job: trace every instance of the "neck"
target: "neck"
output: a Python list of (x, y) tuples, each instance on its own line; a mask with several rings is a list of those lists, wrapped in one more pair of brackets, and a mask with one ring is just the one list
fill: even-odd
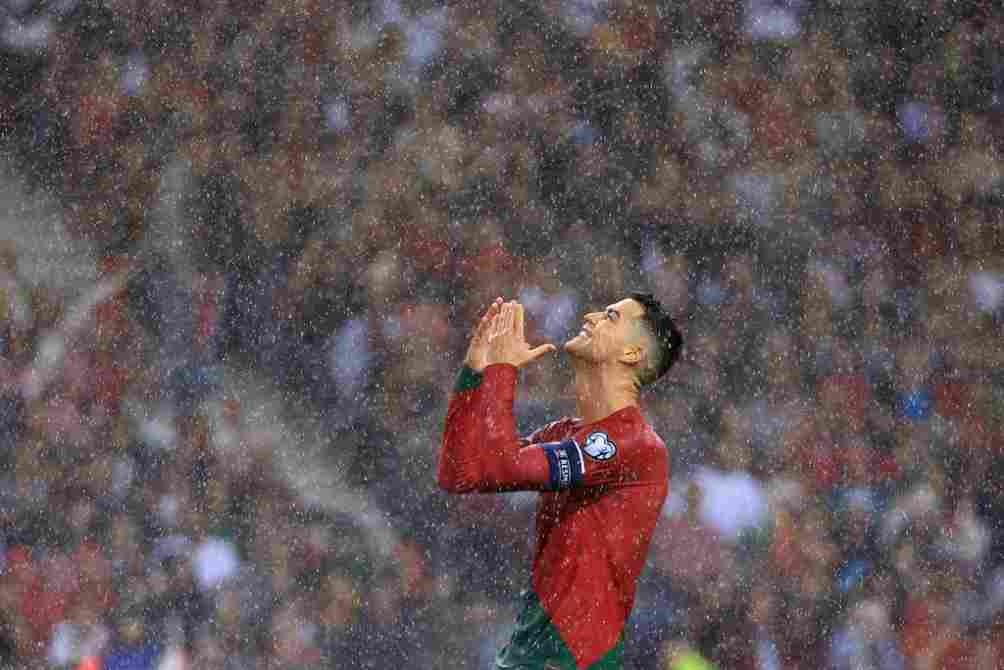
[(632, 378), (614, 366), (598, 365), (572, 358), (575, 375), (575, 390), (577, 414), (586, 423), (592, 423), (603, 419), (624, 408), (638, 405), (638, 390)]

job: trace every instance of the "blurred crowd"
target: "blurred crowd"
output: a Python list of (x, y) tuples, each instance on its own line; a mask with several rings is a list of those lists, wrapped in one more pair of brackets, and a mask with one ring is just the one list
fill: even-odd
[[(673, 482), (628, 631), (629, 666), (641, 669), (1004, 669), (1004, 429), (1004, 12), (996, 2), (781, 0), (546, 0), (542, 2), (271, 0), (240, 1), (10, 0), (0, 5), (0, 132), (34, 186), (60, 200), (67, 227), (99, 250), (102, 276), (79, 300), (19, 281), (16, 241), (0, 258), (2, 489), (0, 493), (0, 664), (11, 667), (128, 668), (487, 667), (528, 579), (531, 494), (447, 498), (433, 483), (444, 406), (474, 317), (497, 295), (519, 298), (531, 316), (531, 341), (559, 341), (577, 330), (581, 313), (641, 287), (655, 292), (682, 325), (687, 352), (669, 377), (646, 395), (643, 408), (673, 453)], [(250, 366), (275, 380), (291, 403), (320, 418), (350, 485), (371, 493), (398, 538), (389, 561), (377, 560), (355, 521), (305, 503), (278, 473), (269, 437), (243, 432), (241, 401), (220, 392), (219, 367)], [(518, 403), (522, 429), (574, 411), (568, 366), (556, 358), (524, 371)]]

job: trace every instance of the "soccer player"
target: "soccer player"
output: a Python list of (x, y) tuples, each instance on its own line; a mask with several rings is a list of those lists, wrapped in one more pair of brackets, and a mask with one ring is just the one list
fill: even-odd
[(524, 309), (519, 303), (496, 300), (477, 324), (447, 413), (438, 474), (439, 486), (452, 493), (532, 490), (541, 492), (537, 509), (532, 588), (528, 590), (511, 639), (497, 654), (496, 669), (603, 670), (622, 668), (623, 630), (633, 605), (637, 580), (668, 490), (669, 464), (666, 446), (644, 418), (638, 406), (639, 390), (662, 376), (678, 358), (683, 339), (669, 315), (650, 294), (636, 293), (597, 312), (586, 314), (581, 332), (563, 345), (574, 366), (578, 418), (562, 418), (522, 439), (517, 435), (513, 411), (518, 369), (557, 349), (549, 343), (531, 348), (524, 336)]

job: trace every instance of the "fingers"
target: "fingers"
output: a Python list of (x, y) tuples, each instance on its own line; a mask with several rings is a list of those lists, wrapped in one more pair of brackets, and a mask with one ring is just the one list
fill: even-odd
[(486, 322), (490, 323), (499, 313), (503, 303), (502, 298), (498, 298), (491, 303), (482, 318), (482, 322)]
[(491, 325), (498, 314), (502, 303), (502, 298), (497, 298), (488, 308), (476, 324), (473, 335), (478, 338), (485, 337), (488, 333)]
[(476, 338), (484, 338), (481, 343), (495, 353), (489, 355), (489, 361), (506, 362), (521, 367), (547, 354), (553, 353), (558, 350), (555, 345), (549, 343), (540, 345), (534, 348), (529, 348), (525, 340), (525, 311), (523, 306), (515, 300), (506, 302), (499, 297), (490, 306), (476, 327)]
[(507, 332), (506, 323), (508, 315), (510, 311), (509, 307), (509, 303), (503, 303), (498, 306), (498, 312), (492, 323), (489, 337), (492, 339), (496, 338)]
[(475, 324), (472, 333), (473, 337), (482, 339), (488, 336), (492, 323), (499, 312), (499, 308), (502, 298), (498, 298), (491, 303)]
[(547, 343), (547, 344), (540, 345), (530, 350), (529, 355), (528, 362), (531, 362), (547, 354), (555, 352), (557, 349), (555, 345)]
[(502, 305), (501, 310), (499, 329), (499, 334), (511, 333), (513, 329), (515, 317), (515, 303), (511, 301)]
[[(499, 297), (491, 306), (479, 326), (488, 334), (489, 340), (505, 335), (515, 335), (519, 341), (525, 341), (525, 309), (518, 301), (503, 302)], [(548, 352), (543, 350), (538, 356)]]

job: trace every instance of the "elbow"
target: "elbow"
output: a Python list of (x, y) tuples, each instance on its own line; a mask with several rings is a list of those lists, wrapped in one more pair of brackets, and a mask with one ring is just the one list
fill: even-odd
[(463, 481), (462, 479), (440, 476), (438, 479), (438, 485), (441, 490), (450, 494), (463, 494), (478, 491), (477, 487), (471, 482)]
[(458, 472), (455, 468), (444, 467), (441, 465), (438, 472), (437, 481), (438, 487), (443, 491), (450, 494), (462, 494), (471, 492), (477, 490), (476, 483), (472, 477), (465, 476), (462, 471)]
[(476, 458), (468, 458), (458, 457), (457, 450), (449, 448), (453, 445), (444, 442), (443, 449), (441, 453), (437, 471), (437, 484), (442, 491), (452, 494), (463, 494), (478, 491), (480, 478), (481, 466)]
[(438, 488), (446, 493), (455, 494), (463, 492), (459, 484), (454, 478), (445, 476), (441, 471), (437, 479)]

